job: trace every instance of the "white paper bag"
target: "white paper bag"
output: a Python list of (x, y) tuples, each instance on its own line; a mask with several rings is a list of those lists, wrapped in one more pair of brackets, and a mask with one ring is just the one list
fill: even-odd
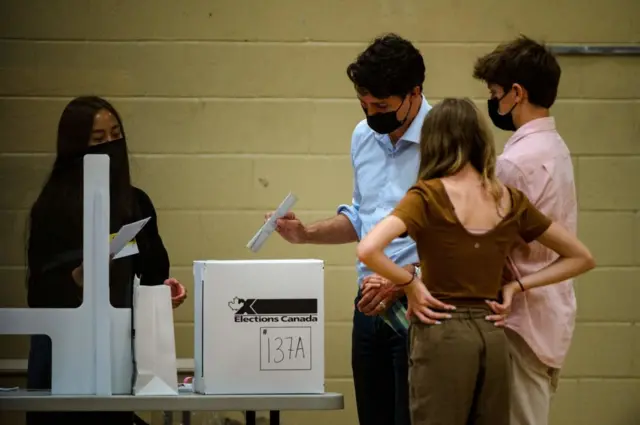
[(178, 383), (173, 316), (170, 287), (166, 285), (150, 286), (140, 286), (137, 278), (134, 287), (133, 307), (134, 311), (134, 353), (136, 374), (133, 391), (135, 395), (178, 395)]

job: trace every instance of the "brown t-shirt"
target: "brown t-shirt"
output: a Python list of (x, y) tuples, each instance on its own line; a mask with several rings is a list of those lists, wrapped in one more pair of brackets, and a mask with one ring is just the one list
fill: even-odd
[(410, 189), (392, 213), (405, 223), (408, 234), (416, 243), (422, 269), (422, 280), (434, 297), (459, 305), (476, 305), (488, 299), (494, 300), (498, 298), (501, 286), (501, 278), (505, 262), (512, 246), (520, 238), (528, 243), (536, 239), (547, 230), (552, 221), (536, 209), (522, 192), (513, 188), (508, 188), (511, 198), (511, 210), (496, 227), (484, 233), (472, 233), (465, 228), (456, 216), (453, 205), (440, 178), (426, 181), (420, 181)]

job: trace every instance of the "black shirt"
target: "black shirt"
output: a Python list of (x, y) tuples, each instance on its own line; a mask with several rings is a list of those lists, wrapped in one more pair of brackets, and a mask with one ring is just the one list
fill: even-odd
[[(77, 228), (70, 228), (62, 223), (47, 219), (46, 212), (41, 212), (36, 216), (32, 215), (27, 255), (28, 259), (28, 306), (33, 307), (56, 308), (73, 308), (81, 305), (82, 292), (72, 277), (72, 271), (82, 263), (82, 232)], [(156, 211), (148, 195), (141, 189), (134, 187), (133, 193), (134, 201), (137, 205), (135, 221), (149, 217), (152, 217), (136, 237), (139, 253), (135, 255), (114, 260), (110, 268), (110, 286), (111, 304), (115, 307), (131, 307), (131, 291), (134, 273), (140, 277), (142, 285), (161, 285), (169, 276), (169, 257), (158, 231)], [(120, 230), (112, 226), (111, 234)]]

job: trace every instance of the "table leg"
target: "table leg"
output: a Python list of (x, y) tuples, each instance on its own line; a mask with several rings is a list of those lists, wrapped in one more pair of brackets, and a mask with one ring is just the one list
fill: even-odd
[(269, 424), (272, 425), (280, 425), (280, 411), (270, 411), (270, 420)]
[(180, 425), (191, 425), (191, 412), (189, 411), (183, 411), (182, 414), (182, 424)]
[(246, 411), (245, 414), (246, 421), (246, 425), (256, 425), (256, 412), (254, 411)]

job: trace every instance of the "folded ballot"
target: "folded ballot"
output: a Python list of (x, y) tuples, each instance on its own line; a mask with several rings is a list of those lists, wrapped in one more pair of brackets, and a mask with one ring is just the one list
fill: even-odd
[(247, 244), (247, 246), (253, 253), (258, 252), (271, 234), (276, 228), (276, 221), (290, 211), (297, 201), (297, 197), (290, 192), (274, 213), (263, 225)]

